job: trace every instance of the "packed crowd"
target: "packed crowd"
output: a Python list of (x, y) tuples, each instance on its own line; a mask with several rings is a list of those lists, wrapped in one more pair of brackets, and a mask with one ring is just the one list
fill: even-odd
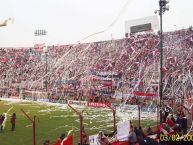
[(185, 114), (183, 107), (184, 106), (179, 106), (176, 114), (172, 112), (173, 110), (168, 106), (167, 106), (163, 108), (162, 111), (163, 116), (162, 121), (163, 122), (161, 126), (160, 127), (161, 133), (165, 135), (178, 135), (179, 137), (184, 135), (187, 134), (188, 126), (188, 122), (187, 118), (188, 114)]
[[(37, 91), (46, 91), (45, 85), (47, 82), (47, 88), (49, 95), (62, 97), (67, 96), (71, 96), (88, 97), (92, 96), (102, 98), (109, 98), (116, 96), (115, 94), (128, 94), (129, 88), (144, 92), (152, 91), (157, 93), (157, 86), (151, 86), (150, 83), (152, 79), (159, 79), (155, 72), (158, 72), (159, 50), (159, 35), (152, 33), (139, 34), (131, 35), (131, 37), (117, 40), (72, 45), (48, 46), (48, 52), (43, 53), (43, 48), (0, 48), (0, 64), (1, 96), (6, 93), (9, 95), (18, 94), (26, 90)], [(192, 51), (193, 47), (193, 43), (192, 39), (193, 33), (192, 28), (164, 33), (164, 63), (163, 67), (164, 77), (164, 96), (167, 98), (171, 98), (175, 96), (178, 98), (182, 97), (183, 92), (180, 84), (183, 80), (187, 93), (191, 93), (192, 86), (191, 81), (192, 76), (191, 72), (193, 71), (193, 63), (192, 59), (193, 55)], [(46, 59), (48, 63), (47, 74), (46, 71)], [(187, 94), (185, 97), (190, 95), (192, 94)], [(184, 76), (190, 76), (188, 78)], [(136, 79), (138, 81), (132, 81)]]

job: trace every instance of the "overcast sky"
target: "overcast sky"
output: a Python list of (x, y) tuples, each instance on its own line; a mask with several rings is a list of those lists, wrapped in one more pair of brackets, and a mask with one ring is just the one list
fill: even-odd
[[(13, 17), (15, 20), (13, 24), (11, 24), (6, 27), (0, 27), (0, 47), (13, 46), (17, 47), (22, 46), (32, 46), (36, 43), (45, 41), (47, 45), (53, 45), (75, 43), (82, 40), (85, 37), (91, 34), (102, 30), (107, 28), (118, 16), (121, 10), (123, 10), (118, 20), (108, 30), (101, 34), (96, 35), (93, 37), (87, 40), (88, 42), (92, 41), (107, 40), (113, 38), (124, 38), (124, 24), (126, 20), (128, 20), (154, 15), (154, 10), (158, 9), (158, 0), (0, 0), (0, 22), (9, 17)], [(170, 11), (164, 14), (164, 31), (167, 31), (189, 27), (189, 26), (193, 25), (193, 0), (170, 0)], [(38, 38), (33, 35), (35, 29), (45, 29), (48, 31), (48, 35), (46, 37)], [(125, 10), (121, 9), (126, 5), (127, 1), (129, 1), (127, 6)]]

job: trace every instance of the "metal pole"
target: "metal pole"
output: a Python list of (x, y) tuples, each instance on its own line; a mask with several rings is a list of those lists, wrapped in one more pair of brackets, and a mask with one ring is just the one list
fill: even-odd
[(35, 122), (36, 116), (34, 116), (33, 125), (33, 145), (36, 145), (36, 120)]
[(80, 121), (80, 145), (83, 145), (82, 137), (83, 125), (83, 112), (86, 110), (82, 110), (82, 113), (79, 112), (69, 104), (67, 105), (75, 112), (76, 112), (77, 115), (79, 115)]
[[(163, 60), (163, 38), (162, 34), (163, 36), (162, 32), (163, 34), (162, 25), (162, 12), (163, 14), (162, 9), (161, 0), (160, 1), (159, 5), (160, 3), (160, 8), (159, 12), (160, 16), (160, 85), (159, 85), (160, 87), (159, 91), (160, 103), (160, 109), (162, 106), (163, 90), (163, 74), (162, 70)], [(162, 113), (160, 110), (160, 125), (162, 122)]]
[(113, 119), (114, 123), (113, 121), (114, 132), (116, 129), (116, 106), (115, 109), (110, 106), (108, 106), (113, 112)]
[(157, 105), (157, 130), (159, 130), (159, 105)]
[(45, 85), (46, 89), (46, 93), (48, 91), (48, 87), (47, 74), (47, 52), (45, 53), (46, 57), (46, 79), (45, 84), (46, 86)]
[(45, 84), (47, 96), (48, 96), (49, 102), (51, 102), (51, 96), (49, 96), (48, 91), (48, 75), (47, 77), (48, 69), (48, 61), (47, 60), (48, 54), (47, 50), (45, 53), (46, 59), (46, 71), (45, 69), (46, 73)]
[(184, 82), (183, 81), (182, 91), (183, 89), (182, 96), (181, 105), (184, 106), (184, 101), (186, 93), (185, 92)]
[(33, 130), (32, 132), (33, 136), (33, 145), (36, 145), (36, 121), (35, 123), (36, 119), (36, 117), (35, 115), (33, 121), (30, 116), (22, 109), (21, 110), (27, 118), (31, 121)]
[(141, 117), (141, 109), (139, 104), (138, 106), (138, 129), (141, 125), (141, 119), (140, 121)]
[(83, 138), (82, 134), (83, 126), (83, 122), (82, 124), (83, 120), (81, 113), (79, 117), (80, 117), (80, 145), (83, 145), (82, 137)]
[(116, 109), (114, 109), (113, 112), (114, 124), (114, 132), (116, 129)]
[(113, 96), (113, 68), (111, 68), (111, 100)]

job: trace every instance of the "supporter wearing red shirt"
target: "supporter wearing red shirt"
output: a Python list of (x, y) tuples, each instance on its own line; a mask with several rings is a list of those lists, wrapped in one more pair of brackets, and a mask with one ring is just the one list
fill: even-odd
[(56, 143), (52, 144), (55, 145), (60, 145), (65, 137), (65, 134), (63, 132), (60, 137), (57, 139)]
[(170, 116), (167, 121), (167, 123), (171, 128), (175, 125)]
[(177, 116), (179, 116), (181, 118), (185, 117), (185, 112), (184, 114), (183, 110), (181, 105), (178, 109)]

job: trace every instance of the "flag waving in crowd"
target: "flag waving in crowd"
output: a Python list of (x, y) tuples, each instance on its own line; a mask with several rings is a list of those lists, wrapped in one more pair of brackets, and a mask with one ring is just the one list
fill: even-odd
[(73, 136), (69, 136), (65, 137), (65, 134), (61, 134), (61, 136), (57, 139), (56, 143), (52, 144), (53, 145), (73, 145)]

